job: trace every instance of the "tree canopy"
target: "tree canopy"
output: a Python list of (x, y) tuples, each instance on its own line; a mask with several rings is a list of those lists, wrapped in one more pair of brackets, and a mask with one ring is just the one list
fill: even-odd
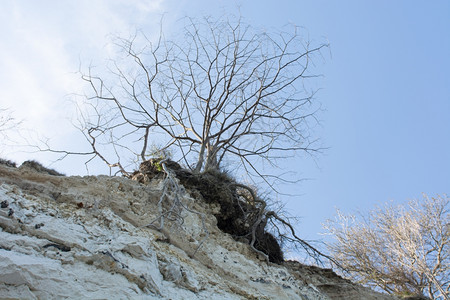
[[(265, 174), (260, 167), (262, 162), (276, 168), (276, 161), (303, 152), (310, 153), (319, 150), (310, 134), (310, 121), (315, 121), (315, 114), (319, 106), (314, 100), (315, 91), (306, 89), (305, 82), (315, 76), (311, 71), (312, 59), (326, 44), (313, 46), (302, 38), (296, 26), (292, 26), (289, 31), (267, 32), (245, 25), (241, 19), (229, 19), (214, 20), (207, 18), (200, 20), (187, 18), (181, 34), (173, 39), (167, 39), (161, 30), (158, 38), (151, 38), (140, 32), (130, 38), (116, 38), (115, 43), (122, 55), (110, 63), (107, 74), (98, 75), (92, 66), (81, 76), (90, 86), (80, 117), (80, 128), (92, 147), (92, 151), (83, 153), (102, 158), (110, 167), (119, 167), (123, 173), (129, 161), (144, 161), (152, 155), (151, 147), (156, 145), (163, 154), (168, 150), (175, 154), (175, 159), (197, 172), (220, 168), (224, 162), (237, 162), (244, 168), (246, 173), (258, 176), (269, 182), (270, 177), (279, 178), (273, 174)], [(109, 151), (99, 151), (103, 147), (109, 147)]]

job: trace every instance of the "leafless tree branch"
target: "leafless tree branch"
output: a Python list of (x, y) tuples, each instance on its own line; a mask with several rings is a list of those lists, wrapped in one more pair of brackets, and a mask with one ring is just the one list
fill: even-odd
[(413, 200), (406, 206), (388, 206), (371, 211), (368, 217), (362, 216), (362, 221), (358, 223), (355, 216), (345, 216), (339, 213), (336, 221), (329, 220), (325, 227), (335, 238), (336, 242), (328, 245), (335, 260), (340, 262), (342, 270), (354, 279), (361, 283), (380, 288), (390, 293), (397, 293), (424, 294), (433, 299), (449, 299), (450, 271), (450, 221), (449, 206), (450, 200), (447, 196), (430, 198), (424, 195), (423, 201)]
[(275, 161), (303, 152), (313, 153), (320, 150), (309, 136), (308, 121), (313, 120), (317, 108), (313, 100), (314, 92), (308, 93), (303, 86), (304, 82), (314, 76), (309, 70), (312, 57), (319, 53), (327, 44), (315, 46), (303, 41), (296, 28), (291, 32), (268, 33), (256, 31), (239, 19), (232, 21), (214, 20), (207, 18), (200, 20), (187, 18), (183, 34), (179, 39), (166, 40), (161, 30), (159, 38), (153, 42), (140, 32), (128, 39), (117, 38), (115, 42), (125, 57), (112, 62), (109, 73), (101, 77), (93, 74), (93, 67), (80, 73), (92, 92), (85, 99), (86, 107), (91, 109), (82, 119), (84, 123), (81, 128), (95, 153), (99, 153), (98, 144), (115, 148), (116, 158), (96, 155), (110, 166), (121, 166), (118, 157), (131, 156), (145, 162), (148, 157), (148, 148), (152, 141), (156, 141), (164, 147), (177, 147), (178, 159), (188, 162), (194, 171), (199, 172), (210, 169), (219, 169), (225, 157), (229, 161), (238, 161), (254, 170), (257, 160), (276, 166)]

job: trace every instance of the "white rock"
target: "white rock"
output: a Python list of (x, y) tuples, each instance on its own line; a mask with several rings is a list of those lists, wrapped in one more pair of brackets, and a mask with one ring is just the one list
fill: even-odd
[[(303, 272), (301, 267), (295, 268), (271, 264), (259, 260), (247, 245), (235, 241), (228, 235), (217, 229), (216, 222), (209, 207), (185, 195), (182, 200), (189, 207), (195, 206), (195, 212), (182, 211), (183, 224), (167, 220), (162, 231), (146, 226), (157, 219), (159, 201), (162, 187), (160, 182), (144, 186), (124, 178), (103, 176), (95, 177), (57, 177), (0, 165), (0, 201), (8, 200), (8, 206), (0, 209), (0, 298), (39, 299), (245, 299), (329, 299), (347, 290), (351, 299), (393, 299), (349, 283), (337, 277), (331, 280), (319, 274)], [(320, 289), (324, 284), (335, 285), (338, 294)]]

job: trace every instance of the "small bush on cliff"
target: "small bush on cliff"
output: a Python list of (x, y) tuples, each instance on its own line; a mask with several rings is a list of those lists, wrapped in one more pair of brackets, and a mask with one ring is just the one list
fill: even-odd
[(0, 159), (0, 164), (5, 165), (9, 167), (17, 168), (15, 167), (17, 167), (16, 163), (10, 160), (5, 159), (1, 158)]
[(26, 167), (24, 168), (29, 168), (41, 173), (45, 173), (54, 176), (65, 176), (65, 175), (56, 171), (56, 170), (44, 167), (42, 164), (34, 160), (28, 160), (24, 162), (23, 162), (20, 167), (21, 168)]

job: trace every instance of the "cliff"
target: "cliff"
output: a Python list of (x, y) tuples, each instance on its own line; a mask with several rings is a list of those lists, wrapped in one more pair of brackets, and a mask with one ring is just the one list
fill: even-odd
[(178, 211), (182, 218), (166, 216), (163, 228), (159, 230), (151, 225), (160, 216), (163, 181), (155, 179), (146, 184), (124, 178), (103, 176), (69, 177), (52, 175), (26, 167), (17, 168), (0, 164), (0, 298), (41, 299), (71, 298), (76, 299), (304, 299), (396, 299), (354, 284), (338, 276), (330, 270), (303, 265), (297, 262), (286, 262), (279, 264), (268, 263), (246, 244), (235, 241), (231, 236), (219, 230), (214, 215), (220, 208), (190, 196), (195, 194), (182, 190), (181, 204), (188, 209)]

